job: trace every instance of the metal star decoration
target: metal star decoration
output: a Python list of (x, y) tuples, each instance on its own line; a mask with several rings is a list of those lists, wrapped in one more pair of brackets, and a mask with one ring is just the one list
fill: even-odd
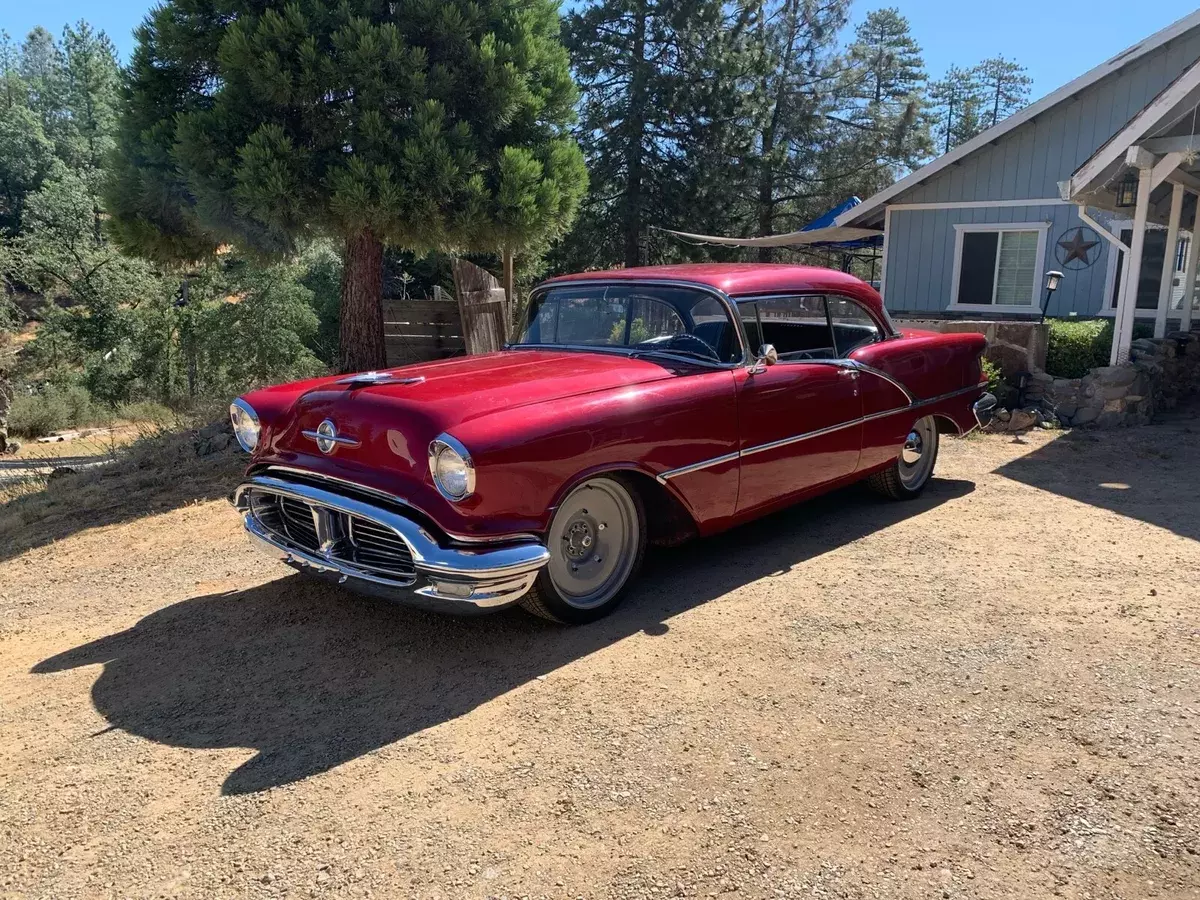
[(1058, 247), (1065, 251), (1065, 257), (1060, 260), (1064, 266), (1075, 260), (1079, 260), (1084, 267), (1090, 265), (1089, 251), (1098, 245), (1099, 241), (1089, 241), (1084, 239), (1083, 228), (1075, 228), (1072, 236), (1068, 239), (1064, 238), (1058, 242)]

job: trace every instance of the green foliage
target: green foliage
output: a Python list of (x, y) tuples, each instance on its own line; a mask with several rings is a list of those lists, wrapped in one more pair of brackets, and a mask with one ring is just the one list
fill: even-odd
[(987, 390), (994, 395), (1001, 389), (1005, 382), (1000, 366), (985, 357), (981, 359), (981, 364), (982, 374), (987, 378)]
[(983, 104), (985, 127), (991, 127), (1028, 104), (1032, 80), (1027, 74), (1025, 67), (1001, 56), (984, 60), (975, 67), (973, 75), (978, 84)]
[(92, 423), (96, 412), (90, 395), (86, 389), (78, 385), (63, 388), (49, 383), (37, 392), (17, 391), (13, 398), (9, 413), (9, 429), (11, 433), (31, 437), (40, 437), (59, 430)]
[(1091, 368), (1106, 366), (1109, 361), (1113, 338), (1113, 322), (1109, 319), (1082, 320), (1048, 319), (1047, 323), (1049, 327), (1046, 369), (1048, 373), (1057, 377), (1070, 378), (1083, 377)]

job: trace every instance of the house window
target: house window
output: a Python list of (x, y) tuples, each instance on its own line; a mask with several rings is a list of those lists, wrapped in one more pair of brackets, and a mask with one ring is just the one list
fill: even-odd
[(975, 306), (1035, 307), (1043, 261), (1047, 224), (1036, 223), (1031, 225), (982, 226), (968, 225), (955, 226), (958, 232), (955, 278), (954, 306)]

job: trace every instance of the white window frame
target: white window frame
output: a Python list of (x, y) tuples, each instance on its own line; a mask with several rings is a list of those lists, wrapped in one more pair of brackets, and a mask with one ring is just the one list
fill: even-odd
[[(1045, 257), (1048, 232), (1052, 224), (1049, 220), (1034, 222), (992, 223), (985, 224), (955, 223), (955, 243), (950, 300), (947, 309), (953, 311), (1020, 313), (1040, 315), (1040, 297), (1045, 271)], [(1038, 239), (1036, 265), (1031, 292), (1030, 305), (966, 304), (957, 302), (959, 292), (963, 246), (963, 234), (970, 232), (983, 232), (994, 233), (1009, 231), (1017, 232), (1028, 231), (1038, 231)], [(996, 264), (999, 265), (999, 246), (997, 246)], [(994, 276), (992, 288), (995, 292), (996, 280)]]

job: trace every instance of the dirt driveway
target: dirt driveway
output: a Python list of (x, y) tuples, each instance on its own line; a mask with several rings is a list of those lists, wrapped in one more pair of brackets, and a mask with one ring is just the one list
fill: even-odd
[(51, 545), (30, 521), (25, 552), (0, 546), (0, 897), (566, 897), (1122, 898), (1200, 897), (1200, 420), (1181, 416), (1164, 425), (1105, 436), (1037, 433), (1022, 445), (1000, 436), (945, 443), (937, 479), (920, 502), (894, 505), (852, 489), (710, 541), (654, 555), (639, 589), (618, 615), (590, 628), (560, 630), (515, 612), (470, 621), (433, 617), (313, 585), (256, 555), (245, 543), (223, 500), (132, 510), (58, 511)]

